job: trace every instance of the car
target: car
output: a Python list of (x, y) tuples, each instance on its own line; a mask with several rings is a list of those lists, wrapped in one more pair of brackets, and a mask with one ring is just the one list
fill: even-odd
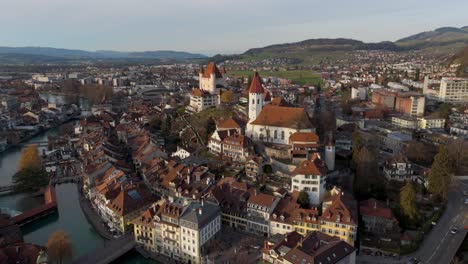
[(458, 228), (457, 227), (453, 227), (450, 231), (451, 234), (456, 234), (458, 232)]
[(464, 203), (467, 204), (468, 204), (468, 198), (465, 198)]
[(430, 223), (434, 226), (438, 223), (434, 221), (433, 221)]
[(468, 191), (464, 190), (463, 193), (464, 196), (468, 196)]
[(410, 259), (407, 263), (408, 264), (418, 264), (422, 262), (417, 258), (414, 257)]

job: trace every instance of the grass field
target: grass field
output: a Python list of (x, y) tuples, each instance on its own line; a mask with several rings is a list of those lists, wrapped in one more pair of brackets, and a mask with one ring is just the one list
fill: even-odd
[[(303, 70), (292, 70), (288, 71), (259, 71), (260, 77), (275, 77), (289, 79), (296, 84), (303, 85), (307, 84), (312, 85), (316, 85), (322, 82), (320, 75), (311, 71)], [(233, 77), (245, 77), (253, 75), (253, 71), (230, 71), (226, 74)]]

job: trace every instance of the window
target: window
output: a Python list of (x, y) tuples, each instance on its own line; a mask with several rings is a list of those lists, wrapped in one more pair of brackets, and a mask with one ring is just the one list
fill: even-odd
[(276, 129), (274, 132), (274, 139), (277, 139), (278, 137), (278, 132)]
[(281, 131), (281, 139), (284, 140), (285, 138), (285, 132), (283, 131)]
[(255, 104), (255, 99), (252, 99), (252, 104)]
[(259, 99), (257, 99), (257, 104), (259, 104)]

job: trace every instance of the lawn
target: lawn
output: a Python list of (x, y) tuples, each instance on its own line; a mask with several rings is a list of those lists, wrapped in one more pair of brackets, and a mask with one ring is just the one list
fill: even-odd
[[(322, 82), (320, 75), (311, 71), (305, 70), (283, 70), (281, 71), (259, 71), (260, 76), (265, 77), (275, 77), (289, 79), (296, 84), (303, 85), (307, 84), (312, 85), (316, 85)], [(253, 71), (230, 71), (226, 74), (233, 77), (245, 77), (253, 75)]]

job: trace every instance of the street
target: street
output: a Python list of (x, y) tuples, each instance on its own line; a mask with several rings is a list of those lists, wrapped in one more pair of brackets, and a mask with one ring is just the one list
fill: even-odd
[[(447, 264), (451, 261), (466, 235), (467, 231), (465, 228), (468, 224), (468, 205), (464, 205), (464, 198), (463, 191), (468, 189), (468, 180), (455, 180), (448, 198), (447, 206), (444, 213), (436, 225), (424, 239), (422, 244), (417, 251), (409, 255), (403, 256), (400, 260), (389, 258), (370, 256), (357, 256), (357, 263), (381, 263), (385, 264), (396, 263), (407, 263), (410, 258), (416, 258), (420, 260), (425, 264)], [(453, 227), (458, 227), (458, 232), (455, 234), (451, 234), (450, 231)]]

